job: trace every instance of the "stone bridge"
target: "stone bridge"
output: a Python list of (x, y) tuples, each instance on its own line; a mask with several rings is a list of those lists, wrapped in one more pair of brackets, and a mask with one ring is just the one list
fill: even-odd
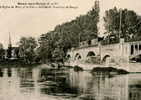
[(94, 57), (99, 57), (99, 58), (102, 62), (106, 61), (106, 59), (110, 57), (113, 61), (120, 62), (128, 62), (132, 59), (136, 57), (141, 54), (141, 41), (131, 42), (124, 42), (124, 38), (123, 40), (120, 40), (120, 43), (105, 45), (101, 45), (101, 43), (98, 43), (98, 45), (93, 45), (95, 46), (90, 45), (86, 47), (81, 47), (73, 49), (72, 49), (67, 53), (67, 57), (69, 60), (70, 61), (77, 61), (75, 60), (85, 61), (89, 58)]

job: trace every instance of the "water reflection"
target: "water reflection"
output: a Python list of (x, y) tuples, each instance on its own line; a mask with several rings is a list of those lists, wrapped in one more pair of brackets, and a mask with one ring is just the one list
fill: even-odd
[(3, 77), (3, 69), (0, 68), (0, 77)]
[(9, 67), (7, 70), (8, 77), (11, 77), (12, 75), (12, 71)]
[(92, 75), (91, 73), (86, 71), (82, 72), (75, 72), (71, 69), (65, 70), (60, 70), (58, 71), (53, 69), (39, 68), (41, 67), (33, 68), (14, 68), (8, 67), (10, 68), (0, 68), (0, 100), (8, 100), (9, 98), (12, 100), (26, 100), (24, 99), (33, 100), (84, 100), (141, 100), (141, 74), (137, 74), (121, 75), (111, 77), (109, 74), (105, 73), (96, 73)]

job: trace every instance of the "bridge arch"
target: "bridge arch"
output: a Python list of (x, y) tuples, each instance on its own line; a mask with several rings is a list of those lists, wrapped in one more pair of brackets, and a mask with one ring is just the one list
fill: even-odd
[(76, 60), (80, 60), (82, 58), (80, 54), (78, 53), (77, 52), (74, 58)]
[(93, 51), (89, 51), (87, 55), (87, 57), (92, 57), (97, 55), (93, 52)]
[(102, 62), (106, 62), (107, 59), (111, 57), (110, 55), (105, 55), (102, 60)]

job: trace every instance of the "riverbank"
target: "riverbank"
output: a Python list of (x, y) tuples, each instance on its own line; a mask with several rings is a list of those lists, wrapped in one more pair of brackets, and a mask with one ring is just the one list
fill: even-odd
[(22, 59), (18, 59), (10, 60), (7, 59), (7, 60), (0, 61), (0, 68), (5, 67), (22, 67), (20, 66), (25, 67), (35, 67), (40, 65), (43, 68), (48, 68), (57, 69), (61, 69), (62, 67), (65, 68), (63, 67), (68, 68), (75, 68), (73, 67), (77, 66), (81, 68), (85, 71), (91, 71), (95, 68), (104, 68), (102, 69), (109, 67), (116, 68), (118, 70), (124, 70), (131, 73), (140, 73), (141, 71), (141, 63), (126, 63), (116, 64), (112, 63), (108, 64), (109, 65), (103, 63), (101, 64), (95, 64), (78, 62), (74, 61), (76, 62), (64, 63), (65, 64), (59, 63), (49, 63), (45, 64), (41, 63), (33, 63), (29, 64), (25, 63)]
[(22, 67), (20, 66), (25, 67), (36, 67), (37, 66), (42, 64), (40, 63), (33, 63), (29, 64), (25, 63), (22, 59), (14, 59), (12, 60), (8, 59), (4, 59), (6, 60), (1, 60), (0, 63), (0, 68), (3, 67)]

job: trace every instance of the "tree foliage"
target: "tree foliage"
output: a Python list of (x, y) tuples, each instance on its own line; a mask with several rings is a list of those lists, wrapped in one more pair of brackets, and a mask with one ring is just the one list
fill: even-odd
[(36, 42), (35, 38), (31, 37), (25, 38), (27, 37), (22, 37), (19, 42), (20, 54), (23, 56), (26, 63), (32, 63), (34, 60), (34, 58), (36, 54), (35, 49), (37, 46), (37, 40)]
[(140, 16), (135, 13), (134, 11), (125, 9), (120, 9), (118, 10), (115, 6), (115, 8), (108, 10), (105, 12), (104, 20), (105, 22), (105, 28), (107, 32), (107, 33), (114, 34), (116, 36), (120, 35), (119, 34), (120, 21), (121, 18), (121, 32), (120, 36), (125, 38), (126, 40), (127, 41), (128, 41), (134, 38), (134, 39), (138, 38), (140, 32), (141, 26), (141, 20)]
[(63, 59), (66, 55), (67, 50), (73, 47), (77, 47), (79, 46), (79, 42), (92, 39), (95, 38), (97, 38), (98, 29), (97, 28), (97, 24), (99, 20), (99, 11), (97, 9), (93, 8), (93, 9), (89, 11), (86, 15), (82, 15), (73, 20), (69, 22), (64, 23), (60, 25), (57, 25), (54, 30), (40, 36), (39, 41), (40, 47), (39, 45), (38, 51), (40, 55), (39, 56), (44, 62), (46, 59), (54, 61), (61, 61), (65, 60)]
[(0, 43), (0, 60), (4, 59), (5, 57), (5, 51), (3, 47), (3, 44)]

